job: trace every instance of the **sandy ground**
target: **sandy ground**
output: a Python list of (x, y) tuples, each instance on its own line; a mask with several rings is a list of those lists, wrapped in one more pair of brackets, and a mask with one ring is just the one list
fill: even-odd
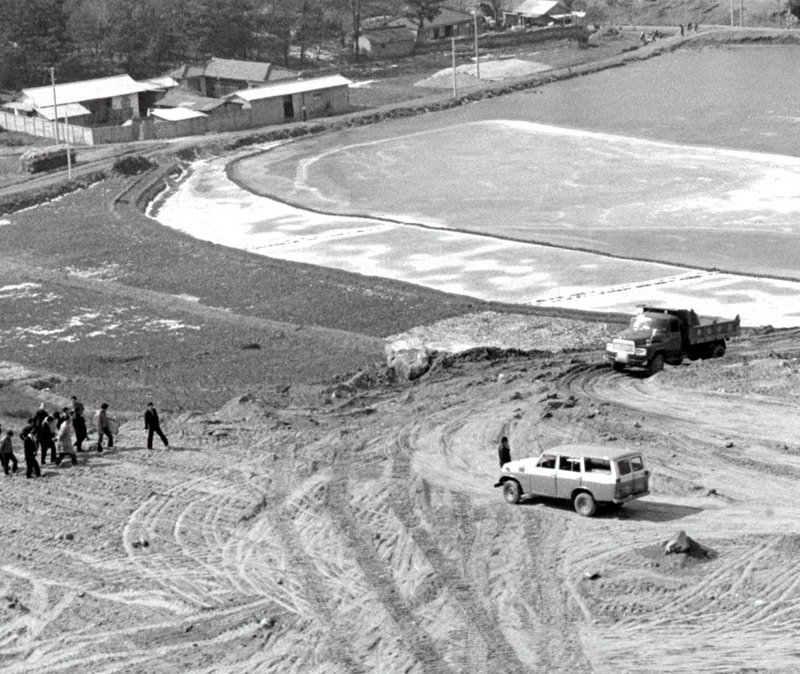
[[(800, 387), (796, 332), (742, 338), (724, 359), (669, 369), (651, 378), (615, 374), (598, 365), (599, 351), (589, 350), (489, 359), (479, 356), (442, 360), (416, 385), (387, 385), (380, 371), (366, 371), (351, 384), (252, 389), (211, 414), (188, 413), (165, 419), (172, 449), (147, 451), (138, 419), (122, 426), (115, 450), (83, 456), (76, 467), (45, 467), (42, 479), (29, 481), (19, 474), (3, 479), (4, 521), (2, 660), (4, 671), (190, 672), (471, 672), (503, 670), (525, 672), (795, 671), (799, 663), (792, 636), (798, 613), (796, 480), (800, 473), (800, 437), (791, 400)], [(639, 448), (652, 471), (651, 496), (587, 520), (558, 502), (536, 501), (512, 508), (493, 489), (496, 442), (505, 433), (517, 458), (570, 441)], [(665, 556), (659, 545), (680, 528), (712, 552), (710, 557)], [(4, 386), (22, 386), (28, 373), (4, 366)]]

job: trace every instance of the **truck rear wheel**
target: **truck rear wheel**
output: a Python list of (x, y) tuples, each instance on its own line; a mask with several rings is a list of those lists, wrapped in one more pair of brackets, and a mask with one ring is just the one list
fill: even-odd
[(519, 484), (516, 480), (507, 480), (503, 486), (503, 495), (507, 503), (514, 505), (519, 503), (521, 496), (521, 488)]
[(726, 349), (724, 343), (715, 343), (710, 349), (710, 358), (721, 358), (725, 353)]
[(625, 366), (623, 363), (615, 362), (612, 365), (613, 370), (617, 372), (623, 372), (625, 368)]
[(663, 353), (656, 353), (651, 360), (648, 367), (650, 374), (654, 374), (663, 370), (665, 361)]

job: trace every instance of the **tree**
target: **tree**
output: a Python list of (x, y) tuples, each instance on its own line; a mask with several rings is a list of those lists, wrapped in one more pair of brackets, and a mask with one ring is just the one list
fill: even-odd
[(789, 12), (799, 20), (800, 20), (800, 0), (789, 0), (788, 3)]
[(47, 71), (69, 57), (71, 50), (66, 28), (66, 17), (63, 0), (0, 0), (0, 10), (5, 38), (2, 48), (4, 85), (15, 89), (47, 83), (50, 79)]
[(444, 0), (407, 0), (405, 4), (406, 6), (406, 15), (417, 25), (417, 35), (421, 32), (424, 26), (425, 21), (432, 21), (442, 10)]

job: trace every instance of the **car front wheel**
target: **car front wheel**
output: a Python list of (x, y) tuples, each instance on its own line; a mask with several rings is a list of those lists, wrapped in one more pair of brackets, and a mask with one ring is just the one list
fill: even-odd
[(586, 517), (592, 517), (596, 512), (597, 507), (594, 499), (590, 493), (586, 492), (580, 492), (574, 498), (573, 503), (575, 511), (580, 515)]
[(503, 494), (506, 502), (513, 505), (518, 504), (521, 496), (521, 489), (519, 483), (513, 480), (505, 481), (503, 488)]

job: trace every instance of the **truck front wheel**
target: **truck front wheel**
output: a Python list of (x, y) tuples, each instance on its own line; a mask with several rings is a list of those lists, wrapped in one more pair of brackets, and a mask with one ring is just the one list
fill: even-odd
[(623, 372), (625, 368), (625, 367), (624, 363), (614, 362), (612, 365), (613, 370), (617, 372)]
[(656, 353), (651, 360), (648, 367), (650, 374), (654, 374), (663, 370), (665, 361), (663, 353)]

